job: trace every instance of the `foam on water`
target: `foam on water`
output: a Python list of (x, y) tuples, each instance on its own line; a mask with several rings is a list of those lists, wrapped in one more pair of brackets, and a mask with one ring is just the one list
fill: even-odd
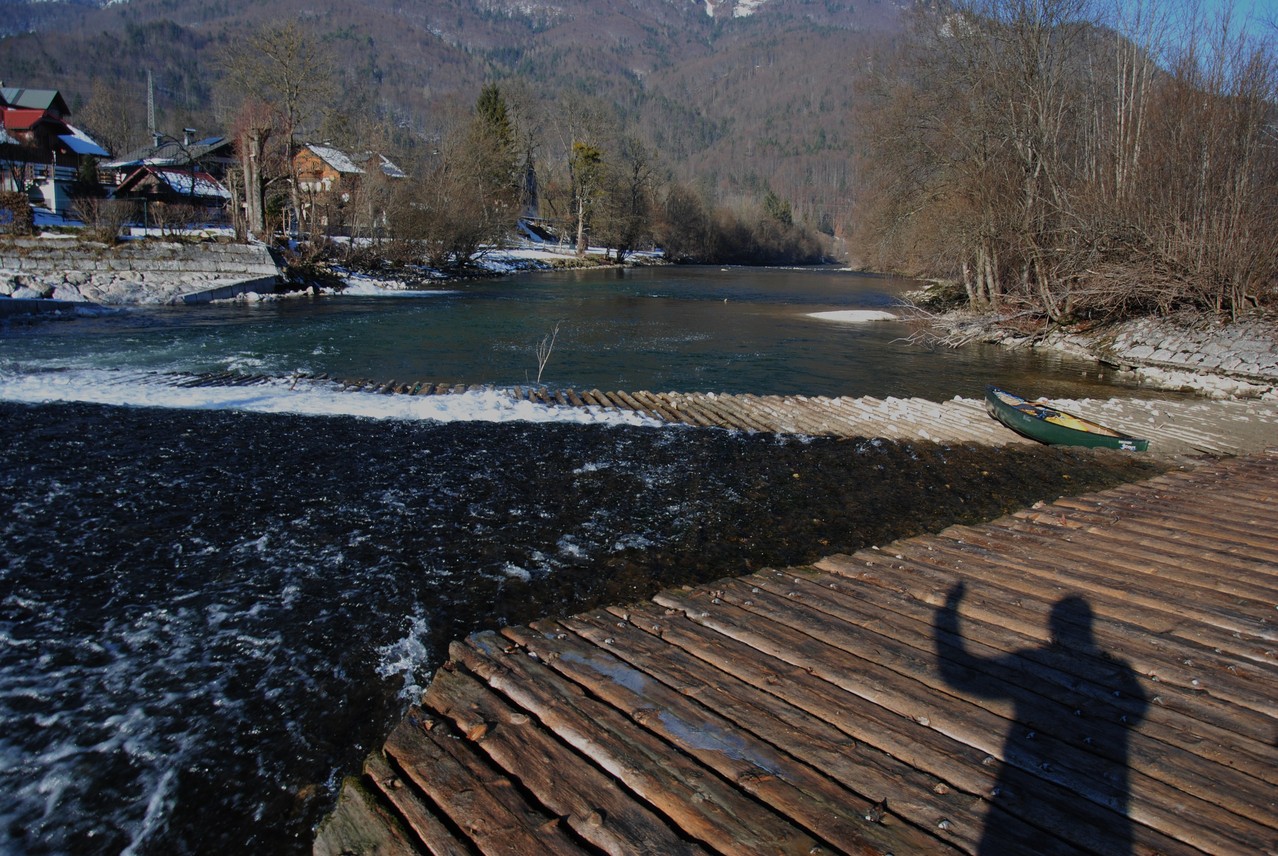
[[(576, 408), (550, 406), (516, 398), (505, 391), (491, 390), (432, 396), (387, 395), (344, 391), (334, 382), (277, 378), (246, 386), (178, 386), (178, 379), (157, 374), (86, 369), (27, 373), (0, 371), (0, 400), (32, 404), (72, 402), (195, 410), (224, 410), (316, 416), (346, 416), (413, 421), (455, 422), (476, 421), (657, 426), (664, 424), (640, 414), (594, 407)], [(242, 363), (248, 366), (255, 361), (245, 358)]]
[(431, 660), (427, 646), (430, 635), (430, 623), (424, 615), (415, 614), (410, 617), (405, 635), (394, 642), (378, 649), (377, 674), (383, 678), (396, 679), (402, 683), (400, 696), (406, 703), (417, 703), (425, 689), (419, 682), (420, 676), (430, 673)]

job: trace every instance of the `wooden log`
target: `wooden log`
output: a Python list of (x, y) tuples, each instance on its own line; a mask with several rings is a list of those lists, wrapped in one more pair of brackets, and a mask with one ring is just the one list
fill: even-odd
[[(557, 818), (544, 815), (522, 801), (507, 778), (491, 771), (461, 742), (442, 733), (445, 729), (415, 709), (393, 730), (384, 747), (386, 753), (411, 781), (486, 853), (522, 856), (529, 853), (580, 854), (586, 852), (564, 833)], [(425, 724), (434, 724), (429, 731)]]
[[(1087, 741), (1096, 721), (1116, 721), (1127, 712), (1113, 703), (1114, 688), (1118, 683), (1120, 666), (1111, 660), (1035, 644), (1036, 640), (966, 621), (963, 627), (965, 648), (980, 661), (975, 670), (996, 679), (1007, 677), (1002, 672), (1019, 674), (1022, 687), (1042, 687), (1043, 709), (1063, 713), (1054, 721), (1048, 716), (1036, 714), (1035, 725), (1075, 748), (1104, 756), (1111, 762), (1136, 767), (1144, 775), (1262, 825), (1278, 827), (1278, 803), (1256, 779), (1182, 749), (1175, 734), (1162, 732), (1169, 742), (1138, 741), (1121, 758), (1108, 753), (1111, 747)], [(935, 615), (931, 608), (908, 617), (868, 598), (858, 598), (821, 586), (820, 582), (775, 572), (763, 572), (733, 583), (743, 588), (749, 581), (776, 596), (796, 600), (851, 625), (865, 627), (930, 655), (934, 646), (929, 644)], [(724, 593), (725, 601), (734, 602), (731, 591)], [(1141, 732), (1148, 738), (1151, 731), (1142, 725)]]
[[(764, 692), (790, 702), (867, 745), (878, 748), (918, 770), (938, 778), (937, 793), (953, 788), (987, 796), (995, 783), (996, 764), (994, 755), (935, 728), (929, 717), (921, 713), (910, 716), (830, 682), (813, 661), (804, 659), (794, 664), (768, 655), (748, 641), (741, 641), (702, 622), (689, 619), (682, 611), (670, 609), (663, 613), (649, 605), (608, 611), (630, 621), (633, 625), (691, 653)], [(1002, 794), (998, 800), (1010, 808), (1010, 813), (990, 808), (994, 820), (1015, 833), (1018, 820), (1038, 828), (1028, 832), (1027, 854), (1043, 852), (1044, 835), (1051, 835), (1051, 852), (1069, 852), (1081, 841), (1103, 842), (1111, 813), (1079, 802), (1078, 798), (1050, 781), (1043, 781), (1034, 795)], [(1198, 853), (1202, 851), (1149, 831), (1140, 837), (1159, 843), (1157, 847), (1138, 846), (1136, 853)], [(836, 656), (834, 667), (842, 674), (853, 675), (857, 664)], [(981, 811), (986, 803), (973, 804), (973, 811)], [(1095, 852), (1084, 845), (1081, 852)]]
[(1115, 490), (1112, 496), (1063, 497), (1051, 505), (1083, 523), (1090, 522), (1099, 526), (1116, 525), (1129, 529), (1136, 537), (1151, 538), (1177, 547), (1190, 546), (1238, 556), (1243, 551), (1248, 557), (1278, 560), (1278, 510), (1269, 509), (1270, 491), (1267, 486), (1252, 487), (1240, 481), (1230, 485), (1189, 485), (1179, 488), (1169, 498), (1166, 491), (1138, 495)]
[[(1076, 527), (1096, 534), (1109, 533), (1116, 536), (1122, 532), (1133, 547), (1151, 547), (1173, 555), (1200, 555), (1205, 553), (1229, 557), (1240, 568), (1255, 572), (1255, 578), (1248, 581), (1271, 591), (1278, 587), (1272, 569), (1278, 562), (1278, 539), (1268, 527), (1263, 528), (1254, 516), (1247, 530), (1235, 529), (1221, 517), (1220, 505), (1213, 496), (1212, 514), (1164, 512), (1155, 518), (1143, 513), (1138, 520), (1127, 520), (1112, 504), (1103, 511), (1080, 507), (1066, 500), (1058, 500), (1050, 510), (1068, 509), (1067, 514)], [(1021, 518), (1037, 522), (1036, 508), (1016, 514)], [(1139, 513), (1141, 509), (1128, 506), (1122, 512)]]
[[(1105, 644), (1134, 658), (1139, 670), (1193, 694), (1214, 696), (1234, 702), (1228, 707), (1232, 716), (1239, 705), (1255, 710), (1263, 710), (1272, 704), (1267, 684), (1278, 679), (1278, 664), (1243, 662), (1216, 649), (1205, 647), (1189, 639), (1176, 639), (1163, 635), (1171, 620), (1166, 614), (1122, 608), (1115, 613), (1101, 600), (1094, 605), (1108, 614), (1105, 622), (1097, 622), (1092, 631)], [(1014, 622), (1020, 610), (1032, 603), (1040, 610), (1039, 630), (1022, 623), (1016, 630), (1043, 636), (1049, 600), (1059, 597), (1060, 593), (1017, 571), (1020, 579), (986, 575), (959, 566), (964, 562), (944, 547), (913, 539), (909, 542), (890, 546), (891, 556), (864, 551), (851, 559), (831, 556), (817, 563), (819, 568), (849, 575), (856, 579), (890, 576), (894, 582), (878, 584), (936, 604), (945, 596), (940, 586), (951, 586), (960, 579), (977, 579), (1004, 592), (997, 616), (990, 614), (990, 621)], [(910, 577), (925, 578), (930, 588), (909, 587)], [(1024, 599), (1027, 594), (1033, 599), (1027, 603)]]
[(684, 396), (680, 397), (679, 412), (703, 427), (718, 428), (726, 427), (718, 415), (701, 407), (699, 403)]
[[(1152, 697), (1142, 730), (1170, 744), (1179, 741), (1218, 764), (1229, 766), (1272, 784), (1278, 784), (1278, 750), (1266, 743), (1238, 733), (1234, 728), (1230, 709), (1193, 694), (1160, 692)], [(861, 595), (867, 597), (866, 588), (881, 588), (887, 596), (940, 606), (949, 590), (963, 573), (923, 559), (905, 557), (887, 559), (868, 550), (865, 556), (824, 558), (817, 566), (862, 584)], [(1041, 643), (1049, 640), (1045, 629), (1051, 605), (1048, 599), (984, 582), (970, 586), (963, 603), (964, 614), (975, 620), (968, 629), (984, 638), (987, 627), (1002, 625)], [(1166, 663), (1183, 662), (1186, 648), (1168, 644), (1136, 625), (1126, 625), (1111, 618), (1095, 622), (1096, 643), (1106, 650), (1121, 650), (1140, 674), (1150, 674)]]
[(754, 431), (758, 429), (753, 424), (739, 420), (721, 406), (716, 397), (709, 394), (700, 394), (695, 397), (695, 406), (705, 413), (710, 415), (718, 426), (737, 430)]
[(530, 791), (554, 814), (561, 817), (582, 839), (610, 854), (655, 853), (674, 855), (704, 853), (697, 845), (680, 839), (667, 822), (630, 797), (609, 778), (584, 761), (528, 715), (504, 702), (483, 684), (458, 670), (443, 669), (438, 672), (424, 698), (424, 703), (443, 716), (451, 717), (462, 732), (475, 735), (475, 743), (504, 769), (518, 776), (521, 786)]
[[(773, 433), (782, 433), (781, 429), (773, 418), (767, 414), (759, 412), (753, 404), (739, 395), (720, 395), (715, 397), (715, 403), (738, 419), (743, 424), (749, 426), (750, 430)], [(802, 433), (798, 431), (792, 431), (788, 433)]]
[(416, 838), (417, 849), (438, 856), (469, 856), (470, 851), (466, 844), (457, 838), (434, 813), (416, 790), (408, 785), (396, 770), (392, 768), (382, 752), (378, 750), (370, 754), (364, 764), (364, 775), (378, 788), (382, 798), (394, 806), (403, 821), (412, 831)]
[(625, 403), (614, 391), (596, 393), (599, 400), (606, 405), (609, 409), (619, 411), (627, 411), (631, 409)]
[(597, 389), (592, 389), (589, 394), (595, 401), (597, 405), (607, 410), (611, 410), (622, 409), (604, 393)]
[(649, 395), (674, 416), (674, 420), (682, 423), (699, 427), (714, 427), (712, 423), (706, 420), (698, 413), (691, 409), (686, 408), (686, 402), (683, 397), (676, 394), (666, 393), (649, 393)]
[[(1064, 541), (1055, 543), (1050, 550), (1044, 549), (1041, 536), (1035, 533), (987, 524), (978, 528), (955, 526), (942, 531), (940, 537), (950, 542), (963, 552), (978, 550), (983, 562), (992, 568), (1006, 568), (1017, 574), (1030, 574), (1063, 593), (1067, 589), (1088, 591), (1089, 601), (1119, 605), (1124, 609), (1140, 609), (1150, 616), (1163, 613), (1162, 623), (1154, 622), (1149, 626), (1164, 631), (1185, 632), (1213, 647), (1221, 647), (1249, 657), (1255, 656), (1253, 646), (1235, 643), (1252, 641), (1272, 652), (1273, 646), (1265, 626), (1238, 620), (1220, 607), (1211, 610), (1197, 609), (1189, 602), (1170, 603), (1164, 592), (1137, 585), (1129, 590), (1124, 574), (1098, 574), (1082, 570), (1077, 561), (1058, 561)], [(1084, 561), (1083, 566), (1089, 568), (1096, 561), (1094, 556)], [(1260, 661), (1272, 662), (1272, 656), (1261, 653)]]
[[(869, 745), (848, 737), (823, 717), (819, 717), (779, 697), (771, 695), (615, 615), (597, 611), (561, 622), (563, 627), (596, 645), (605, 645), (618, 656), (673, 689), (691, 697), (732, 721), (735, 726), (787, 751), (855, 791), (867, 809), (886, 803), (888, 811), (970, 853), (976, 851), (985, 809), (979, 798), (946, 785), (934, 776), (926, 774)], [(1025, 825), (1023, 841), (1027, 848), (1039, 833)]]
[(348, 778), (341, 789), (337, 806), (318, 827), (312, 850), (314, 856), (406, 856), (417, 853), (400, 823), (371, 795), (357, 779)]
[(944, 844), (894, 820), (886, 812), (873, 822), (866, 820), (867, 813), (873, 814), (873, 803), (846, 790), (808, 766), (734, 726), (718, 714), (661, 684), (610, 653), (548, 624), (549, 632), (508, 626), (502, 633), (537, 655), (542, 662), (620, 711), (628, 711), (633, 721), (679, 748), (757, 799), (826, 841), (837, 842), (842, 850), (866, 855), (890, 852), (955, 852)]
[[(1054, 577), (1090, 592), (1102, 591), (1121, 600), (1168, 607), (1166, 588), (1152, 572), (1150, 562), (1132, 562), (1123, 557), (1061, 539), (1050, 538), (1043, 530), (1013, 519), (1005, 518), (985, 525), (983, 529), (991, 537), (1001, 536), (1005, 543), (1003, 550), (1008, 556), (1054, 567)], [(1278, 627), (1273, 624), (1269, 616), (1274, 610), (1254, 601), (1220, 597), (1209, 589), (1181, 581), (1186, 599), (1174, 605), (1179, 615), (1232, 632), (1246, 633), (1271, 643), (1278, 642)], [(1157, 566), (1160, 570), (1170, 568), (1174, 563), (1164, 555)]]
[[(935, 537), (925, 536), (888, 548), (892, 553), (909, 554), (924, 561), (940, 562), (964, 575), (1016, 590), (1049, 601), (1083, 590), (1076, 584), (1065, 585), (1044, 562), (1010, 558), (997, 550), (998, 539), (989, 539), (980, 530), (951, 526)], [(1273, 666), (1272, 646), (1264, 640), (1240, 634), (1222, 634), (1218, 629), (1193, 621), (1186, 621), (1170, 602), (1137, 603), (1127, 599), (1111, 597), (1107, 591), (1087, 590), (1087, 599), (1097, 611), (1110, 615), (1123, 615), (1125, 622), (1138, 624), (1152, 635), (1194, 644), (1205, 649), (1243, 658), (1255, 666), (1267, 669)], [(1144, 672), (1150, 675), (1157, 674), (1158, 662), (1156, 658)], [(872, 555), (864, 554), (865, 561), (876, 561)]]
[(636, 401), (643, 405), (652, 415), (664, 422), (675, 422), (682, 421), (669, 410), (649, 392), (645, 391), (640, 391), (632, 394)]
[(653, 418), (658, 418), (652, 413), (641, 403), (628, 393), (620, 390), (616, 395), (624, 404), (627, 408), (634, 411)]
[(1174, 530), (1168, 527), (1166, 536), (1146, 525), (1133, 525), (1121, 520), (1105, 520), (1103, 516), (1073, 511), (1064, 525), (1058, 510), (1036, 510), (1012, 516), (1052, 537), (1062, 528), (1070, 528), (1087, 539), (1089, 545), (1115, 563), (1134, 568), (1146, 575), (1152, 574), (1155, 562), (1158, 577), (1209, 590), (1212, 596), (1271, 602), (1278, 596), (1272, 570), (1278, 563), (1278, 552), (1271, 563), (1259, 548), (1227, 543), (1206, 536), (1190, 542), (1181, 540), (1191, 527)]
[(653, 736), (634, 730), (620, 713), (587, 697), (580, 689), (559, 678), (524, 652), (505, 657), (503, 650), (511, 644), (491, 633), (480, 633), (450, 647), (450, 654), (521, 708), (537, 716), (541, 723), (678, 825), (688, 836), (722, 853), (809, 853), (819, 842), (770, 811), (741, 794), (692, 759), (670, 752), (667, 744)]
[[(1015, 724), (1006, 717), (1011, 708), (998, 701), (957, 696), (932, 669), (932, 661), (892, 647), (884, 636), (867, 642), (865, 652), (873, 652), (873, 662), (859, 655), (846, 627), (809, 614), (800, 616), (790, 604), (784, 610), (760, 593), (750, 612), (724, 603), (712, 605), (709, 597), (693, 597), (662, 593), (655, 598), (661, 604), (683, 609), (691, 617), (786, 660), (815, 669), (824, 678), (905, 716), (924, 716), (933, 727), (999, 758), (1006, 748), (996, 744)], [(1068, 807), (1079, 815), (1078, 830), (1054, 830), (1063, 837), (1087, 833), (1105, 839), (1105, 830), (1113, 827), (1115, 806), (1100, 786), (1108, 767), (1045, 734), (1040, 734), (1041, 745), (1035, 754), (1004, 756), (1001, 761), (1082, 796)], [(1176, 808), (1195, 800), (1177, 795), (1172, 803), (1134, 802), (1126, 812), (1134, 820), (1133, 833), (1156, 851), (1167, 844), (1156, 830), (1171, 830), (1174, 837), (1207, 852), (1248, 851), (1262, 845), (1252, 829), (1232, 823), (1220, 827), (1210, 819), (1224, 820), (1223, 812), (1207, 804), (1194, 806), (1203, 813), (1193, 815), (1197, 825), (1187, 824)], [(1040, 767), (1040, 756), (1054, 758), (1051, 766)], [(759, 615), (767, 615), (772, 621), (759, 621)], [(1022, 749), (1021, 745), (1008, 744), (1007, 749)]]

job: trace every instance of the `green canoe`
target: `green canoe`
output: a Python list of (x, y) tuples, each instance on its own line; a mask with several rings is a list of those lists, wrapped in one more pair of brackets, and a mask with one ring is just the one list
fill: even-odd
[(991, 416), (1011, 429), (1027, 437), (1048, 444), (1111, 448), (1129, 451), (1147, 451), (1149, 440), (1132, 437), (1110, 428), (1047, 405), (1041, 401), (1033, 402), (993, 386), (987, 386), (986, 407)]

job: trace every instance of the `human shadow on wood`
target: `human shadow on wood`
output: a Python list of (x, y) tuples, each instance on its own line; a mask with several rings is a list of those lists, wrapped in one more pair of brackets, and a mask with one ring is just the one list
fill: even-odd
[[(1092, 633), (1093, 615), (1087, 600), (1078, 596), (1064, 597), (1053, 606), (1049, 622), (1051, 641), (1046, 645), (985, 657), (972, 652), (960, 632), (958, 610), (966, 585), (959, 581), (935, 616), (934, 635), (940, 673), (948, 684), (960, 692), (987, 699), (1009, 699), (1015, 706), (1015, 719), (1005, 738), (996, 782), (987, 796), (989, 804), (978, 852), (982, 856), (1083, 849), (1112, 856), (1126, 856), (1132, 852), (1132, 831), (1128, 811), (1128, 742), (1148, 703), (1130, 664), (1097, 647)], [(1044, 838), (1027, 849), (1023, 825), (1004, 821), (1011, 816), (1044, 830)]]

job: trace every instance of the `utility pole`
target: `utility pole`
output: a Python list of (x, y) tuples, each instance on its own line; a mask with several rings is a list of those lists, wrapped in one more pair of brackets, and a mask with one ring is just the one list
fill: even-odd
[(153, 138), (156, 131), (154, 89), (152, 73), (149, 68), (146, 73), (147, 75), (147, 112), (148, 132)]

